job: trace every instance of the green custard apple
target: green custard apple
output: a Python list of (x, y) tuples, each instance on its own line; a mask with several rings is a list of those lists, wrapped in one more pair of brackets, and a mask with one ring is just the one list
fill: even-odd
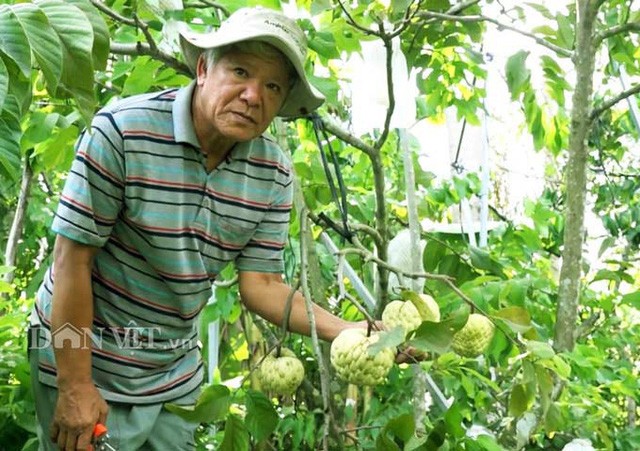
[(379, 340), (378, 333), (373, 333), (368, 337), (366, 329), (346, 329), (340, 333), (332, 343), (330, 353), (330, 360), (339, 377), (349, 383), (357, 385), (372, 386), (383, 383), (395, 360), (395, 347), (386, 347), (375, 354), (369, 353), (368, 347)]
[(410, 300), (416, 308), (422, 321), (440, 322), (440, 310), (438, 305), (436, 301), (430, 295), (424, 294), (419, 294), (419, 299), (411, 296)]
[(295, 392), (303, 380), (305, 374), (304, 367), (302, 363), (291, 350), (285, 348), (281, 348), (279, 357), (275, 356), (275, 350), (264, 359), (258, 370), (257, 374), (260, 385), (264, 391), (272, 393), (276, 395), (290, 395)]
[(384, 325), (388, 330), (398, 326), (401, 326), (407, 334), (413, 331), (421, 324), (422, 320), (416, 307), (410, 302), (396, 300), (388, 303), (382, 313), (381, 319)]
[(474, 313), (469, 315), (468, 320), (464, 327), (454, 334), (452, 345), (453, 350), (459, 355), (465, 357), (473, 358), (477, 357), (485, 352), (493, 338), (494, 334), (495, 326), (488, 318), (480, 314)]

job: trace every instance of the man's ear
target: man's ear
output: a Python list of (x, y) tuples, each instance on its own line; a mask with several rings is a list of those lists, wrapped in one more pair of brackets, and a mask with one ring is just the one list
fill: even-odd
[(203, 84), (207, 74), (207, 63), (205, 58), (203, 54), (200, 54), (197, 61), (196, 68), (196, 78), (198, 86)]

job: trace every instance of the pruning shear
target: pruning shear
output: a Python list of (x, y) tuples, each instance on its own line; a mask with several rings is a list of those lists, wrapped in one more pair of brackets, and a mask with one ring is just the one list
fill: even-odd
[(115, 447), (110, 444), (110, 438), (106, 426), (100, 423), (97, 423), (94, 428), (93, 432), (92, 449), (94, 451), (118, 451)]

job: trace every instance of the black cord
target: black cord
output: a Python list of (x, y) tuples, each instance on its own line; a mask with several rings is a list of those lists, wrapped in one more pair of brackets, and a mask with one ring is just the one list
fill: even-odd
[[(327, 225), (333, 229), (349, 242), (352, 240), (352, 233), (349, 228), (348, 223), (348, 208), (346, 187), (342, 176), (339, 162), (337, 156), (329, 143), (329, 138), (319, 115), (314, 113), (307, 117), (311, 120), (320, 153), (323, 166), (333, 200), (335, 203), (341, 216), (342, 226), (339, 226), (322, 212), (319, 216)], [(327, 144), (336, 176), (338, 188), (337, 188), (329, 166), (329, 162), (325, 154), (324, 147), (322, 143), (321, 134)], [(340, 193), (338, 196), (338, 189)]]

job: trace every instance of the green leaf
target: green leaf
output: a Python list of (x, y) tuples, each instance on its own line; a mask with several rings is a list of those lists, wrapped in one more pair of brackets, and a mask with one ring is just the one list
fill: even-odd
[(51, 93), (55, 93), (62, 73), (63, 56), (61, 48), (61, 42), (51, 27), (49, 21), (41, 9), (34, 5), (29, 3), (15, 5), (15, 13), (18, 20), (26, 35), (35, 58), (44, 76), (48, 88)]
[(367, 352), (371, 355), (375, 355), (385, 348), (390, 347), (394, 348), (403, 343), (405, 339), (405, 335), (404, 330), (401, 326), (397, 326), (392, 329), (387, 331), (380, 332), (378, 336), (379, 338), (378, 340), (367, 348)]
[(447, 249), (444, 244), (438, 241), (434, 240), (427, 240), (427, 244), (423, 253), (423, 264), (425, 272), (434, 272), (438, 266), (441, 259), (446, 253)]
[(526, 386), (522, 384), (518, 384), (513, 387), (509, 399), (509, 415), (516, 417), (520, 416), (529, 409), (532, 398)]
[(561, 410), (556, 403), (552, 403), (548, 409), (544, 419), (545, 427), (545, 432), (549, 435), (554, 432), (562, 431), (564, 422)]
[(626, 294), (622, 296), (621, 301), (622, 303), (631, 305), (637, 309), (640, 309), (640, 291), (636, 291), (636, 292)]
[(336, 47), (335, 39), (332, 33), (328, 32), (321, 31), (313, 34), (310, 39), (308, 44), (309, 48), (319, 54), (319, 55), (328, 59), (337, 58), (339, 57), (339, 53)]
[(465, 305), (454, 312), (448, 317), (437, 323), (428, 321), (424, 321), (417, 329), (413, 338), (407, 342), (407, 344), (425, 352), (428, 351), (436, 352), (441, 354), (447, 352), (450, 348), (454, 333), (461, 329), (467, 323), (469, 312), (469, 307)]
[(528, 351), (535, 356), (542, 359), (549, 359), (551, 358), (556, 354), (552, 347), (548, 343), (530, 340), (526, 341), (526, 347)]
[(155, 77), (153, 76), (162, 65), (161, 62), (147, 56), (136, 58), (134, 67), (124, 84), (122, 92), (123, 96), (148, 92), (151, 87), (155, 84)]
[(34, 2), (40, 7), (47, 17), (51, 26), (60, 39), (63, 56), (63, 67), (60, 84), (63, 89), (59, 89), (57, 95), (63, 95), (68, 92), (73, 96), (85, 121), (89, 123), (94, 113), (95, 101), (93, 90), (93, 64), (91, 56), (94, 38), (91, 23), (83, 12), (76, 6), (57, 0), (38, 0)]
[(181, 406), (174, 404), (165, 404), (164, 407), (171, 412), (176, 414), (187, 421), (198, 423), (210, 423), (221, 420), (228, 412), (231, 400), (229, 390), (226, 386), (220, 385), (210, 385), (203, 390), (194, 406)]
[(413, 436), (415, 429), (415, 419), (413, 414), (405, 414), (398, 417), (391, 419), (386, 425), (384, 429), (392, 433), (397, 437), (404, 442), (407, 442)]
[(269, 436), (275, 429), (278, 423), (278, 415), (272, 403), (263, 393), (249, 389), (246, 394), (246, 400), (245, 400), (247, 411), (245, 418), (245, 426), (255, 441), (260, 442)]
[(65, 0), (66, 3), (73, 4), (84, 12), (91, 24), (94, 36), (92, 51), (93, 70), (105, 70), (110, 50), (110, 36), (108, 27), (102, 16), (95, 7), (91, 4), (89, 0)]
[(470, 255), (470, 259), (473, 266), (479, 269), (481, 269), (495, 275), (505, 278), (504, 266), (491, 256), (489, 252), (483, 249), (473, 246), (469, 246)]
[(17, 181), (19, 177), (21, 164), (20, 155), (20, 147), (19, 143), (21, 134), (20, 124), (11, 116), (3, 113), (0, 117), (0, 174), (10, 180)]
[(413, 0), (391, 0), (390, 5), (391, 11), (391, 15), (404, 14), (411, 4)]
[(0, 60), (0, 113), (2, 112), (4, 103), (8, 92), (9, 84), (9, 75), (8, 70), (1, 57)]
[(31, 54), (27, 37), (15, 14), (13, 6), (5, 5), (0, 5), (0, 51), (15, 62), (24, 76), (29, 78), (31, 73)]
[(483, 450), (490, 451), (505, 451), (505, 448), (501, 447), (496, 441), (493, 437), (486, 435), (482, 435), (476, 438), (476, 443), (481, 446)]
[(390, 438), (384, 434), (379, 434), (376, 440), (376, 451), (399, 451), (402, 449)]
[(507, 84), (512, 95), (512, 100), (516, 100), (519, 94), (524, 91), (529, 81), (531, 73), (526, 67), (525, 62), (530, 52), (522, 50), (508, 58), (505, 69), (507, 78)]
[(492, 316), (502, 319), (515, 333), (525, 333), (532, 327), (530, 315), (523, 307), (512, 307), (504, 308), (492, 314)]
[(333, 5), (332, 5), (330, 0), (313, 0), (311, 4), (310, 11), (311, 15), (314, 16), (324, 12), (333, 8)]
[(460, 438), (465, 436), (466, 431), (462, 424), (463, 418), (460, 408), (459, 404), (454, 402), (445, 414), (444, 418), (448, 433), (452, 436), (456, 438)]
[(245, 451), (250, 449), (250, 439), (249, 434), (244, 424), (239, 416), (233, 414), (229, 414), (226, 421), (223, 440), (219, 448), (219, 451)]

